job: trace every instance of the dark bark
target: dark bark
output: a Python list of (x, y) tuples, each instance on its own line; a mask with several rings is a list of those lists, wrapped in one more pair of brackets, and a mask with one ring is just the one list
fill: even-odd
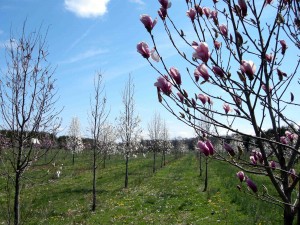
[(161, 158), (161, 167), (160, 165), (161, 169), (164, 165), (164, 150), (163, 150)]
[(205, 179), (203, 192), (205, 192), (207, 190), (208, 182), (208, 159), (206, 156), (205, 161)]
[[(285, 205), (284, 210), (284, 225), (293, 225), (293, 221), (295, 216), (291, 209), (291, 207), (287, 205)], [(299, 225), (299, 222), (298, 223)]]
[(199, 156), (199, 175), (201, 178), (202, 174), (202, 157), (200, 152), (198, 152)]
[(92, 196), (93, 194), (92, 200), (93, 198), (92, 203), (92, 211), (95, 211), (96, 207), (96, 150), (94, 147), (93, 162), (93, 185)]
[(103, 169), (107, 168), (106, 167), (106, 156), (107, 158), (106, 153), (104, 153), (103, 160)]
[(156, 171), (156, 152), (154, 149), (153, 154), (153, 173), (157, 172)]
[(128, 154), (129, 154), (127, 151), (126, 156), (126, 162), (125, 177), (125, 188), (128, 188), (128, 168), (129, 158)]
[(16, 171), (15, 184), (15, 188), (14, 205), (14, 223), (15, 225), (19, 225), (20, 223), (20, 183), (21, 175), (19, 170)]

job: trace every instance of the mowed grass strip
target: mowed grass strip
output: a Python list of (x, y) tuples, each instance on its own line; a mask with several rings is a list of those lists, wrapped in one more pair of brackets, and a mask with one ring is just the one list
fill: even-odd
[[(114, 157), (107, 161), (106, 168), (99, 167), (97, 179), (98, 203), (96, 212), (90, 212), (92, 181), (91, 165), (88, 155), (77, 156), (74, 167), (68, 157), (61, 161), (57, 160), (59, 165), (64, 163), (62, 175), (59, 179), (49, 179), (43, 183), (27, 186), (22, 193), (22, 216), (26, 224), (261, 224), (276, 224), (280, 219), (277, 207), (271, 208), (275, 212), (268, 212), (267, 207), (257, 200), (238, 191), (235, 187), (238, 181), (235, 177), (235, 170), (219, 162), (209, 162), (209, 186), (207, 192), (202, 192), (204, 176), (199, 177), (198, 163), (194, 154), (188, 154), (175, 160), (172, 156), (168, 156), (169, 164), (152, 175), (152, 159), (151, 154), (146, 158), (140, 157), (136, 159), (131, 159), (129, 163), (129, 188), (124, 190), (124, 179), (125, 163), (122, 157)], [(4, 222), (4, 218), (0, 215), (0, 221)], [(158, 168), (161, 163), (158, 159)]]

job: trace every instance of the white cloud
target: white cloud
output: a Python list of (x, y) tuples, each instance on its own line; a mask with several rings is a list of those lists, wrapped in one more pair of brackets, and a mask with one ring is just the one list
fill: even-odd
[(135, 3), (139, 5), (144, 6), (145, 4), (146, 3), (141, 0), (129, 0), (130, 2)]
[(1, 41), (0, 42), (0, 50), (1, 48), (16, 49), (17, 47), (17, 43), (15, 39), (12, 39), (12, 41), (8, 39), (9, 40), (3, 41), (5, 42)]
[(85, 18), (90, 18), (103, 16), (107, 11), (107, 4), (108, 4), (110, 0), (65, 0), (65, 8), (70, 11), (76, 14), (77, 16)]
[(71, 58), (60, 63), (63, 64), (68, 64), (73, 63), (89, 58), (102, 54), (109, 52), (107, 50), (99, 49), (93, 50), (95, 49), (90, 49), (92, 50), (88, 50), (84, 52), (74, 56), (74, 57)]

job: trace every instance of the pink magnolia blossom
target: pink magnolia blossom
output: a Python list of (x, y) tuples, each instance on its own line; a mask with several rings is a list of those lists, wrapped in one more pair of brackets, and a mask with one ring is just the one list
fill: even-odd
[(215, 11), (211, 11), (210, 15), (210, 19), (211, 17), (216, 24), (218, 21), (218, 11), (214, 10)]
[(200, 94), (199, 93), (198, 98), (202, 103), (204, 106), (206, 104), (207, 100), (208, 100), (206, 95), (202, 94)]
[(223, 144), (224, 149), (229, 153), (229, 155), (233, 157), (234, 155), (235, 157), (235, 154), (234, 149), (230, 146), (232, 145), (230, 145), (225, 142)]
[(208, 156), (210, 152), (208, 147), (207, 147), (206, 143), (202, 141), (198, 141), (198, 144), (197, 145), (200, 151), (206, 156)]
[(230, 110), (230, 106), (226, 103), (224, 103), (223, 108), (226, 114), (228, 114), (228, 113)]
[(261, 86), (263, 90), (267, 93), (271, 93), (273, 88), (271, 87), (269, 87), (269, 91), (267, 91), (267, 88), (265, 84), (261, 84), (263, 85)]
[(255, 193), (258, 191), (256, 184), (249, 178), (246, 178), (246, 182), (248, 187)]
[(254, 79), (254, 75), (256, 71), (256, 67), (254, 63), (252, 62), (254, 61), (248, 60), (250, 61), (242, 60), (242, 64), (240, 66), (241, 71), (247, 75), (250, 80), (253, 80)]
[(290, 169), (290, 171), (289, 172), (292, 179), (293, 180), (295, 180), (296, 176), (297, 177), (295, 169)]
[(227, 37), (228, 35), (228, 29), (226, 25), (224, 24), (223, 24), (219, 26), (220, 33), (224, 36)]
[(285, 54), (286, 50), (288, 47), (285, 41), (286, 40), (281, 40), (279, 41), (281, 45), (281, 53), (284, 54)]
[(208, 73), (208, 71), (206, 65), (203, 63), (201, 64), (197, 67), (198, 72), (199, 70), (199, 75), (206, 81), (208, 81), (210, 76)]
[(185, 89), (183, 89), (183, 93), (184, 97), (188, 98), (188, 94)]
[(217, 74), (220, 78), (224, 78), (224, 74), (223, 70), (219, 67), (217, 66), (213, 66), (212, 69), (215, 74), (216, 76)]
[(157, 18), (153, 21), (151, 17), (148, 15), (144, 14), (140, 16), (140, 20), (144, 25), (148, 32), (151, 32), (154, 27), (155, 26), (157, 22)]
[(186, 13), (189, 18), (190, 18), (192, 22), (195, 20), (196, 12), (196, 10), (192, 8), (190, 8)]
[(158, 10), (158, 14), (163, 21), (164, 21), (167, 15), (167, 9), (162, 7)]
[(201, 7), (197, 4), (196, 3), (195, 8), (196, 10), (200, 17), (201, 16), (202, 18), (203, 12), (202, 7)]
[(235, 96), (234, 99), (235, 103), (239, 106), (242, 104), (242, 100), (239, 96)]
[(170, 95), (172, 91), (171, 88), (172, 90), (172, 85), (165, 77), (161, 76), (157, 79), (157, 82), (153, 85), (159, 88), (164, 94), (169, 96)]
[(276, 163), (274, 161), (270, 161), (269, 163), (270, 169), (271, 167), (274, 171), (276, 168)]
[(298, 138), (298, 135), (294, 133), (288, 132), (290, 131), (285, 131), (285, 134), (287, 138), (291, 141), (293, 141)]
[(253, 163), (254, 162), (252, 158), (251, 157), (254, 157), (255, 163), (255, 165), (258, 160), (262, 165), (263, 161), (263, 158), (261, 152), (256, 150), (252, 150), (251, 154), (250, 159)]
[(169, 8), (171, 3), (167, 0), (158, 0), (162, 7), (165, 9)]
[(208, 18), (209, 18), (211, 10), (207, 7), (203, 7), (202, 10), (204, 15)]
[(201, 75), (198, 69), (196, 68), (194, 71), (194, 73), (195, 81), (198, 82)]
[(213, 105), (213, 102), (209, 96), (205, 96), (207, 97), (207, 100), (208, 104)]
[(283, 79), (283, 77), (287, 77), (287, 74), (279, 69), (278, 67), (277, 69), (277, 73), (280, 81), (284, 80)]
[(150, 56), (150, 51), (148, 46), (147, 43), (143, 42), (141, 42), (137, 44), (137, 50), (143, 57), (148, 59)]
[(239, 178), (240, 182), (241, 182), (245, 180), (245, 176), (243, 171), (240, 171), (235, 175)]
[(265, 0), (264, 7), (267, 5), (272, 3), (274, 1), (272, 0)]
[(172, 66), (169, 70), (169, 72), (170, 76), (174, 79), (177, 85), (181, 85), (182, 81), (181, 82), (181, 77), (180, 73), (177, 68), (173, 67)]
[(160, 58), (156, 50), (155, 49), (154, 47), (150, 52), (151, 57), (154, 61), (159, 62), (160, 60)]
[(287, 145), (288, 143), (288, 141), (286, 137), (285, 136), (281, 136), (280, 138), (280, 142), (283, 144)]
[(265, 58), (267, 62), (271, 63), (273, 60), (273, 54), (271, 53), (269, 54), (265, 54)]
[(287, 137), (291, 135), (291, 132), (289, 131), (285, 131), (285, 134)]
[(195, 109), (196, 107), (196, 101), (193, 97), (192, 99), (192, 105)]
[(193, 57), (196, 58), (200, 59), (201, 60), (205, 63), (209, 60), (210, 56), (210, 51), (209, 51), (207, 43), (204, 42), (200, 42), (199, 45), (195, 45), (195, 42), (192, 46), (195, 50), (194, 54), (193, 52)]
[(219, 50), (221, 46), (221, 42), (219, 42), (215, 40), (214, 43), (214, 47), (217, 49), (215, 50)]
[(208, 140), (205, 142), (207, 147), (208, 147), (209, 151), (209, 155), (213, 155), (215, 151), (214, 148), (214, 147), (210, 141)]
[(241, 10), (243, 18), (244, 17), (247, 15), (247, 5), (245, 0), (238, 0), (238, 4)]
[(193, 41), (191, 45), (194, 49), (198, 47), (198, 43), (195, 41)]
[(177, 94), (181, 103), (183, 103), (184, 97), (179, 91)]
[(257, 164), (257, 160), (255, 156), (250, 156), (250, 160), (253, 165), (256, 165)]

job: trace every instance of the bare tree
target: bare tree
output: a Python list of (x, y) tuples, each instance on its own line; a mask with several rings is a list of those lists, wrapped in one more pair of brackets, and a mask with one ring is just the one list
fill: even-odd
[(116, 130), (114, 126), (108, 122), (106, 122), (103, 126), (103, 127), (99, 142), (101, 146), (101, 148), (99, 149), (102, 155), (103, 167), (104, 169), (106, 166), (106, 161), (109, 156), (115, 153), (116, 145), (116, 141), (117, 137)]
[(166, 164), (166, 153), (171, 151), (172, 147), (172, 145), (169, 139), (169, 132), (168, 128), (166, 124), (166, 123), (165, 119), (162, 124), (162, 132), (161, 137), (162, 135), (162, 152), (161, 167), (165, 166)]
[(129, 187), (128, 186), (128, 174), (129, 154), (138, 146), (134, 146), (137, 144), (140, 137), (141, 130), (139, 125), (140, 123), (140, 118), (136, 113), (134, 97), (134, 88), (135, 88), (131, 74), (129, 77), (122, 94), (123, 111), (121, 111), (118, 120), (118, 134), (122, 141), (124, 145), (125, 161), (125, 188)]
[[(92, 194), (93, 192), (92, 203), (92, 211), (95, 211), (96, 207), (96, 197), (97, 199), (96, 190), (96, 173), (98, 165), (97, 162), (97, 156), (99, 155), (100, 149), (104, 147), (102, 144), (104, 140), (103, 140), (107, 133), (106, 129), (104, 129), (107, 118), (109, 114), (106, 107), (107, 102), (105, 93), (104, 92), (103, 78), (101, 73), (99, 71), (94, 78), (94, 91), (93, 96), (90, 100), (90, 105), (91, 109), (89, 117), (90, 121), (90, 129), (93, 140), (92, 148), (93, 150), (93, 168), (92, 166), (93, 174), (93, 189)], [(101, 139), (102, 136), (102, 141)]]
[(150, 140), (151, 149), (153, 153), (153, 173), (157, 172), (156, 171), (156, 155), (162, 146), (162, 121), (159, 113), (155, 112), (151, 120), (148, 124), (148, 129)]
[[(48, 53), (46, 41), (46, 36), (41, 35), (41, 29), (27, 33), (25, 24), (24, 22), (21, 34), (18, 38), (11, 32), (10, 42), (6, 47), (6, 66), (2, 80), (0, 82), (0, 91), (1, 129), (5, 129), (11, 131), (11, 147), (7, 153), (1, 155), (8, 178), (14, 183), (14, 224), (19, 225), (21, 221), (20, 206), (21, 202), (20, 197), (21, 192), (20, 188), (25, 172), (31, 165), (48, 152), (37, 147), (31, 139), (36, 138), (41, 131), (55, 134), (60, 124), (60, 120), (58, 116), (61, 110), (55, 109), (56, 97), (56, 92), (54, 88), (55, 80), (53, 77), (54, 72), (47, 60)], [(13, 174), (10, 173), (12, 168)]]
[[(297, 96), (297, 85), (300, 61), (299, 56), (300, 41), (299, 37), (300, 31), (300, 2), (295, 0), (259, 1), (234, 0), (212, 1), (213, 2), (189, 0), (176, 4), (185, 4), (187, 9), (183, 13), (190, 22), (192, 32), (186, 32), (178, 27), (171, 17), (173, 12), (168, 0), (159, 0), (160, 6), (158, 13), (171, 45), (177, 53), (176, 64), (180, 66), (184, 65), (186, 76), (181, 76), (179, 69), (168, 65), (157, 43), (157, 38), (161, 38), (155, 35), (155, 30), (159, 23), (148, 15), (142, 15), (141, 20), (147, 31), (153, 46), (152, 51), (146, 42), (140, 42), (137, 46), (137, 50), (150, 64), (160, 76), (155, 84), (158, 94), (159, 100), (168, 111), (186, 124), (200, 131), (206, 132), (202, 127), (198, 125), (198, 121), (203, 121), (202, 115), (209, 118), (210, 122), (217, 128), (215, 134), (208, 134), (223, 142), (222, 148), (228, 153), (210, 151), (215, 147), (209, 140), (199, 141), (198, 146), (207, 156), (224, 161), (240, 170), (237, 174), (241, 182), (241, 190), (245, 190), (243, 186), (247, 186), (252, 194), (265, 201), (282, 206), (284, 217), (284, 224), (288, 225), (293, 223), (296, 213), (300, 224), (300, 195), (298, 187), (300, 178), (300, 174), (295, 171), (300, 145), (298, 116), (293, 112), (298, 112), (300, 104), (294, 101)], [(237, 149), (225, 141), (231, 139), (241, 142), (247, 137), (256, 140), (248, 160), (241, 159), (236, 153)], [(269, 182), (277, 193), (276, 197), (272, 195), (264, 188), (259, 189), (249, 176), (259, 175), (270, 178), (264, 182)], [(213, 110), (209, 108), (213, 100), (216, 104)], [(151, 58), (160, 62), (160, 66), (155, 65)], [(176, 40), (180, 39), (185, 46), (179, 45)], [(270, 136), (266, 131), (269, 127), (272, 131)]]
[(84, 147), (81, 136), (80, 126), (80, 122), (78, 117), (73, 117), (70, 124), (68, 132), (67, 143), (67, 149), (69, 149), (72, 153), (72, 162), (73, 166), (75, 162), (75, 154), (79, 153), (83, 151)]

